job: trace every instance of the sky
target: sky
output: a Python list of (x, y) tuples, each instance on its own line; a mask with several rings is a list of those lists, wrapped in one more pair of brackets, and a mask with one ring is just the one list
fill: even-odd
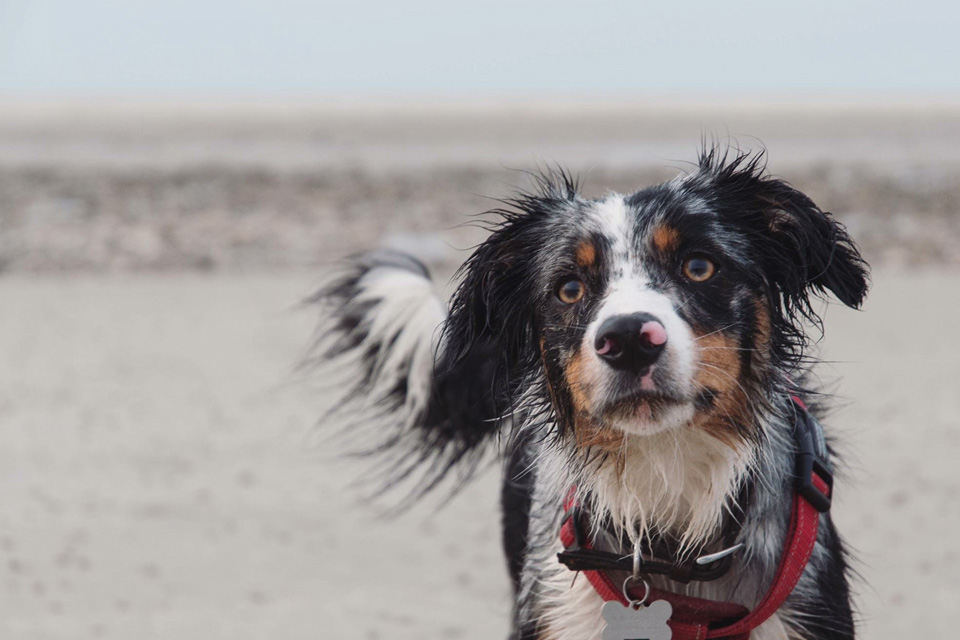
[(793, 2), (700, 0), (540, 2), (492, 0), (470, 3), (453, 0), (377, 0), (346, 2), (286, 0), (0, 0), (0, 95), (95, 94), (124, 95), (429, 94), (533, 94), (806, 93), (825, 94), (896, 93), (960, 94), (960, 3), (924, 0), (909, 2), (847, 0)]

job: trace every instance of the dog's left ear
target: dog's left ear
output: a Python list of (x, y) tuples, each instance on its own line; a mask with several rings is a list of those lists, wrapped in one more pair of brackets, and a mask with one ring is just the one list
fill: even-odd
[(739, 221), (758, 242), (750, 243), (766, 276), (779, 292), (786, 307), (801, 310), (805, 315), (813, 313), (809, 305), (810, 293), (822, 296), (828, 290), (848, 307), (859, 308), (869, 287), (867, 265), (844, 227), (828, 213), (823, 211), (807, 196), (783, 181), (766, 175), (763, 154), (731, 153), (730, 149), (714, 147), (701, 152), (698, 171), (690, 181), (692, 187), (722, 210), (726, 218)]
[(755, 203), (761, 217), (760, 223), (765, 227), (762, 231), (770, 241), (764, 260), (768, 272), (776, 282), (785, 298), (794, 303), (802, 303), (810, 291), (822, 296), (827, 289), (848, 307), (859, 308), (869, 288), (867, 266), (854, 242), (843, 225), (836, 221), (830, 213), (822, 211), (809, 197), (782, 181), (765, 177), (759, 179)]

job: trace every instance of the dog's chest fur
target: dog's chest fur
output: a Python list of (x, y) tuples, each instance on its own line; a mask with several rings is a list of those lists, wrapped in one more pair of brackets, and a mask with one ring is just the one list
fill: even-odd
[[(716, 581), (682, 584), (657, 576), (650, 580), (658, 588), (707, 599), (734, 602), (752, 608), (761, 600), (778, 564), (786, 534), (786, 521), (789, 505), (789, 488), (782, 479), (789, 477), (790, 442), (777, 434), (786, 426), (769, 419), (763, 434), (766, 445), (761, 456), (756, 448), (733, 449), (703, 431), (669, 432), (625, 442), (618, 462), (613, 456), (592, 465), (570, 463), (581, 452), (552, 443), (528, 444), (534, 464), (528, 548), (522, 580), (519, 620), (536, 621), (537, 637), (551, 640), (600, 639), (604, 625), (600, 612), (603, 601), (584, 576), (579, 577), (557, 561), (556, 554), (563, 549), (558, 537), (564, 499), (573, 485), (589, 512), (608, 514), (610, 535), (600, 534), (611, 545), (613, 540), (668, 531), (680, 540), (689, 553), (717, 538), (726, 510), (739, 510), (743, 525), (738, 541), (745, 544), (729, 574)], [(754, 640), (780, 640), (794, 637), (795, 624), (786, 624), (791, 612), (786, 607), (751, 634)], [(736, 504), (745, 483), (751, 483), (749, 504)], [(631, 550), (606, 548), (628, 555)]]

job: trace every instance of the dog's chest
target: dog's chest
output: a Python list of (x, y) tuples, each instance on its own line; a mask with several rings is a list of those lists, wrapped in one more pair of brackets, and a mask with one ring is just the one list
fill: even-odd
[[(671, 469), (647, 458), (634, 466), (635, 475), (619, 476), (594, 473), (590, 487), (594, 496), (603, 496), (604, 505), (594, 504), (592, 508), (622, 517), (622, 521), (657, 527), (667, 520), (675, 528), (690, 530), (691, 525), (713, 538), (719, 530), (724, 502), (729, 499), (745, 460), (734, 454), (724, 460), (713, 450), (712, 466), (706, 461), (691, 475), (680, 472), (698, 465), (679, 465)], [(546, 527), (532, 540), (526, 568), (528, 592), (536, 594), (528, 613), (543, 632), (538, 637), (551, 640), (601, 640), (605, 624), (601, 611), (604, 603), (585, 576), (575, 574), (559, 563), (556, 554), (564, 549), (557, 531)], [(682, 584), (651, 576), (651, 581), (656, 588), (715, 601), (736, 602), (749, 608), (755, 606), (767, 577), (761, 566), (755, 562), (752, 573), (743, 567), (716, 581)], [(541, 456), (534, 502), (541, 511), (535, 519), (541, 522), (559, 521), (548, 513), (557, 514), (559, 486), (569, 486), (570, 478), (556, 472), (563, 461)], [(790, 637), (781, 612), (753, 631), (752, 640), (785, 640)], [(778, 540), (780, 531), (744, 531), (747, 545), (757, 550), (759, 541), (771, 536)], [(630, 553), (611, 546), (615, 536), (600, 536), (607, 551)], [(679, 488), (677, 492), (663, 492), (663, 486)], [(556, 465), (552, 470), (542, 465), (550, 462)], [(666, 473), (670, 482), (662, 482)]]

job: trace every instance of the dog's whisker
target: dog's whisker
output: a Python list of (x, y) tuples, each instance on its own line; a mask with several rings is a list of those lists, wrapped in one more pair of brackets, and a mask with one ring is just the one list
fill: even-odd
[(695, 337), (693, 341), (698, 342), (706, 338), (725, 331), (733, 327), (737, 326), (737, 321), (726, 326), (720, 328), (709, 333)]

